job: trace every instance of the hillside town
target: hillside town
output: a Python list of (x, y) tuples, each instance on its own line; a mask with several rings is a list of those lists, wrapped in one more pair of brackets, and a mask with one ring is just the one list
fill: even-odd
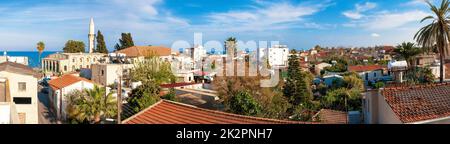
[[(225, 50), (214, 49), (202, 44), (196, 44), (178, 49), (173, 47), (160, 45), (134, 45), (132, 33), (123, 33), (113, 51), (108, 51), (100, 30), (96, 31), (93, 17), (89, 21), (88, 46), (81, 41), (69, 40), (61, 51), (39, 58), (39, 67), (35, 68), (31, 67), (27, 56), (9, 56), (6, 50), (0, 58), (0, 124), (450, 124), (450, 63), (450, 57), (443, 55), (443, 50), (450, 48), (447, 42), (430, 43), (419, 37), (417, 42), (401, 42), (397, 45), (375, 45), (371, 47), (325, 47), (320, 45), (302, 50), (283, 44), (269, 44), (251, 49), (237, 38), (232, 36), (221, 43)], [(45, 49), (45, 42), (40, 42), (35, 46), (40, 55)]]

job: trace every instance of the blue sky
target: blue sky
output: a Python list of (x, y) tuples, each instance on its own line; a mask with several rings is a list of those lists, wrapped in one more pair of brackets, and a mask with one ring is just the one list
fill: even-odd
[(17, 51), (35, 51), (35, 44), (39, 41), (44, 41), (49, 51), (60, 50), (68, 39), (87, 41), (89, 19), (93, 16), (96, 26), (96, 30), (100, 29), (104, 35), (108, 47), (111, 51), (120, 37), (121, 32), (131, 32), (136, 45), (160, 45), (171, 46), (174, 41), (181, 40), (193, 42), (194, 32), (203, 32), (203, 42), (211, 40), (223, 41), (228, 37), (233, 36), (242, 41), (279, 41), (283, 44), (287, 44), (290, 48), (301, 49), (308, 49), (317, 44), (324, 46), (358, 46), (393, 45), (406, 41), (411, 41), (416, 31), (423, 25), (418, 21), (430, 13), (428, 8), (422, 0), (284, 0), (278, 1), (256, 0), (102, 0), (1, 0), (0, 5), (0, 50)]

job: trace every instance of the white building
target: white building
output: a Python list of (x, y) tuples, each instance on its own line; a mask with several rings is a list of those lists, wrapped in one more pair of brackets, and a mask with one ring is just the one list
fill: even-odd
[(388, 70), (393, 79), (394, 80), (399, 83), (402, 83), (407, 80), (405, 80), (405, 72), (407, 71), (408, 67), (408, 66), (407, 62), (403, 60), (404, 61), (390, 61), (388, 64)]
[(77, 71), (78, 70), (85, 68), (90, 68), (92, 63), (93, 64), (100, 63), (105, 63), (107, 59), (105, 58), (106, 54), (100, 53), (55, 53), (57, 54), (52, 54), (43, 59), (42, 60), (42, 70), (46, 72), (57, 73), (61, 73), (63, 74)]
[(26, 65), (28, 65), (29, 64), (28, 57), (24, 56), (8, 56), (6, 51), (4, 51), (3, 54), (3, 56), (0, 56), (0, 63), (7, 62), (12, 62), (21, 64)]
[(58, 78), (49, 81), (49, 85), (51, 89), (49, 91), (50, 106), (51, 106), (56, 114), (57, 118), (61, 120), (65, 120), (67, 118), (66, 115), (67, 95), (76, 90), (91, 89), (93, 88), (95, 84), (91, 81), (84, 78), (83, 78), (68, 74)]
[(366, 84), (369, 82), (373, 82), (381, 80), (384, 78), (384, 69), (387, 69), (383, 66), (377, 65), (361, 65), (359, 66), (349, 66), (348, 69), (349, 72), (354, 72), (358, 73), (361, 78), (363, 79)]
[(37, 91), (38, 93), (37, 82), (39, 78), (40, 80), (40, 75), (27, 66), (21, 64), (10, 62), (5, 62), (0, 64), (0, 103), (3, 103), (1, 110), (5, 112), (9, 110), (9, 113), (0, 112), (1, 121), (4, 121), (5, 119), (17, 117), (18, 121), (12, 121), (12, 123), (29, 124), (38, 124), (38, 100)]
[(130, 69), (134, 67), (134, 65), (132, 64), (93, 64), (91, 70), (91, 80), (95, 82), (96, 83), (107, 86), (113, 84), (117, 84), (119, 79), (119, 76), (124, 76), (124, 74), (128, 74)]
[(207, 53), (203, 46), (199, 45), (198, 45), (191, 48), (186, 48), (184, 54), (185, 55), (191, 57), (194, 63), (194, 68), (196, 68), (196, 69), (201, 67), (202, 60), (207, 56)]
[(264, 63), (267, 59), (269, 61), (269, 65), (272, 66), (288, 66), (288, 64), (289, 48), (286, 46), (288, 45), (275, 45), (270, 48), (259, 48), (258, 51), (258, 58), (260, 61), (260, 63)]

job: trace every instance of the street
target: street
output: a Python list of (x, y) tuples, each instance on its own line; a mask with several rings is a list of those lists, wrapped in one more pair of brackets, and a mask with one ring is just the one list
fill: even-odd
[(38, 106), (39, 120), (39, 124), (56, 124), (56, 120), (54, 115), (50, 110), (49, 99), (48, 94), (43, 93), (42, 91), (43, 87), (40, 85), (38, 85), (38, 99), (39, 101)]

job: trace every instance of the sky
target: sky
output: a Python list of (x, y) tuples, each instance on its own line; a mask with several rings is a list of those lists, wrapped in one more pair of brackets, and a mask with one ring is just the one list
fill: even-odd
[(96, 30), (100, 30), (104, 35), (107, 46), (111, 51), (118, 41), (122, 32), (130, 32), (136, 45), (163, 45), (169, 47), (176, 41), (183, 40), (193, 45), (194, 33), (202, 33), (204, 42), (214, 40), (222, 42), (231, 35), (242, 41), (278, 41), (282, 44), (286, 44), (289, 48), (300, 49), (309, 49), (316, 45), (333, 47), (334, 46), (357, 47), (381, 45), (395, 45), (404, 41), (413, 41), (413, 36), (419, 29), (431, 21), (419, 22), (423, 17), (430, 15), (430, 11), (424, 0), (279, 0), (275, 1), (265, 0), (57, 0), (0, 0), (0, 50), (15, 51), (36, 51), (36, 42), (45, 41), (47, 51), (60, 51), (67, 40), (79, 40), (88, 43), (89, 18), (94, 18)]

